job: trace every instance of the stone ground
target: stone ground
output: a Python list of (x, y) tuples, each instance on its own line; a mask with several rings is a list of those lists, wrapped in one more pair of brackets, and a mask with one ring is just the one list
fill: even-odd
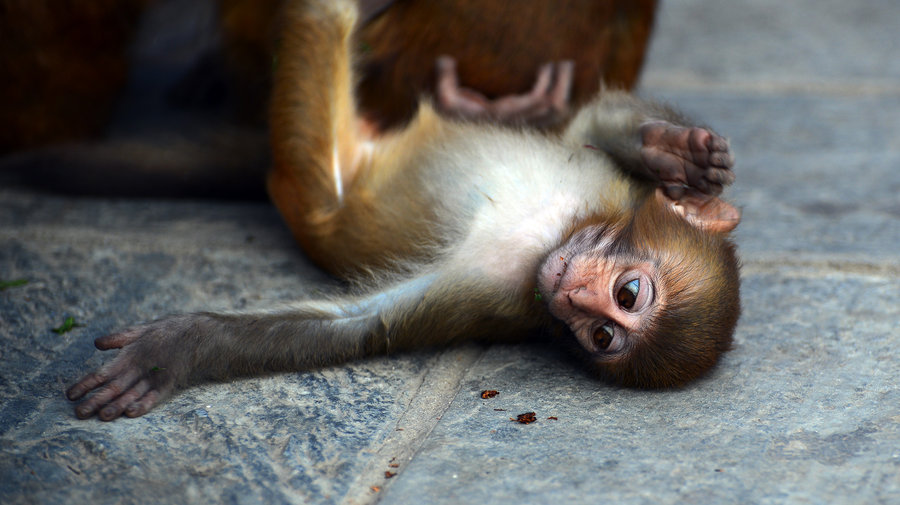
[[(29, 283), (0, 292), (0, 503), (17, 503), (551, 503), (900, 503), (900, 57), (900, 9), (894, 0), (759, 0), (739, 4), (709, 0), (668, 0), (663, 3), (641, 90), (675, 103), (729, 135), (738, 157), (738, 181), (728, 196), (743, 207), (744, 217), (736, 236), (743, 256), (743, 315), (736, 334), (737, 345), (714, 374), (679, 391), (626, 391), (597, 382), (557, 349), (537, 345), (468, 347), (376, 359), (309, 373), (292, 373), (189, 388), (144, 418), (107, 423), (75, 420), (63, 387), (106, 358), (91, 345), (92, 338), (127, 324), (178, 311), (252, 306), (317, 290), (330, 281), (299, 253), (271, 207), (258, 203), (70, 198), (0, 186), (0, 280), (27, 279)], [(62, 336), (50, 331), (70, 315), (83, 325)], [(521, 426), (508, 418), (527, 411), (537, 412), (537, 423)], [(496, 399), (480, 399), (483, 389), (500, 390)]]

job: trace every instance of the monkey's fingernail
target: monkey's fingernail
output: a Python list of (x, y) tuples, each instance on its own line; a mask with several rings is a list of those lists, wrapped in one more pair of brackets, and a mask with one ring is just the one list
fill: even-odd
[(81, 405), (75, 409), (76, 416), (81, 419), (85, 419), (90, 417), (94, 413), (94, 409), (84, 405)]
[(119, 412), (114, 406), (108, 406), (101, 410), (98, 416), (101, 420), (108, 421), (112, 420), (118, 417)]

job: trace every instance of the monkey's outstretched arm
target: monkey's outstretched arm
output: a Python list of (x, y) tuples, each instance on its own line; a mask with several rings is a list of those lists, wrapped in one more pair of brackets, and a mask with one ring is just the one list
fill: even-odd
[(365, 356), (450, 343), (483, 335), (510, 334), (521, 328), (519, 314), (501, 320), (493, 315), (497, 304), (508, 298), (460, 278), (451, 278), (442, 273), (426, 273), (366, 296), (300, 302), (280, 310), (248, 313), (199, 313), (173, 316), (98, 338), (95, 343), (100, 350), (120, 349), (116, 357), (69, 388), (66, 394), (71, 401), (91, 395), (74, 409), (79, 419), (96, 415), (103, 420), (111, 420), (123, 415), (134, 417), (143, 415), (170, 395), (177, 388), (201, 381), (268, 371), (304, 370), (347, 361)]
[(695, 125), (673, 110), (660, 104), (641, 100), (629, 94), (606, 91), (595, 102), (581, 110), (565, 132), (565, 138), (570, 142), (601, 150), (610, 156), (621, 169), (661, 185), (670, 199), (678, 200), (683, 197), (702, 198), (718, 195), (724, 186), (733, 183), (734, 175), (731, 169), (735, 162), (728, 141), (708, 128)]

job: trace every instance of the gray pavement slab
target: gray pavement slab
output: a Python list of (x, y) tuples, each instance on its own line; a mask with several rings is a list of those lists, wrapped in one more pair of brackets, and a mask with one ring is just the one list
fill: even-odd
[(831, 96), (822, 94), (776, 95), (745, 94), (738, 92), (652, 88), (645, 91), (677, 105), (730, 137), (738, 162), (738, 182), (726, 193), (743, 209), (742, 221), (735, 234), (740, 244), (742, 257), (748, 262), (777, 258), (793, 261), (826, 256), (857, 262), (895, 266), (900, 256), (896, 246), (900, 241), (900, 179), (897, 168), (900, 163), (900, 93), (889, 96)]
[[(710, 375), (677, 391), (636, 391), (608, 386), (589, 376), (562, 350), (549, 345), (473, 346), (381, 358), (315, 371), (210, 383), (186, 390), (143, 418), (109, 423), (76, 420), (62, 392), (68, 383), (106, 358), (89, 343), (104, 332), (173, 312), (252, 307), (336, 288), (336, 283), (308, 263), (268, 204), (75, 198), (0, 186), (0, 281), (28, 279), (25, 285), (0, 290), (0, 503), (549, 503), (900, 503), (900, 163), (900, 61), (896, 57), (900, 8), (889, 0), (728, 3), (709, 0), (664, 1), (640, 91), (670, 101), (729, 136), (738, 157), (738, 182), (727, 194), (744, 209), (737, 237), (743, 262), (743, 310), (734, 349)], [(70, 315), (81, 325), (62, 335), (50, 331)], [(537, 422), (524, 425), (509, 420), (524, 412), (536, 412)], [(493, 399), (479, 397), (486, 388), (501, 392)]]
[(836, 0), (798, 0), (788, 3), (771, 0), (755, 0), (737, 3), (706, 0), (669, 0), (661, 3), (661, 14), (642, 83), (653, 87), (660, 85), (694, 88), (722, 88), (752, 92), (804, 92), (820, 90), (836, 93), (868, 92), (894, 94), (900, 74), (900, 62), (891, 56), (900, 48), (900, 41), (895, 34), (898, 21), (898, 7), (893, 0), (867, 0), (856, 2)]

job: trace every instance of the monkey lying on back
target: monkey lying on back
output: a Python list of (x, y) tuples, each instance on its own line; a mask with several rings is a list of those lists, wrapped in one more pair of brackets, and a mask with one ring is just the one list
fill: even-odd
[(115, 358), (68, 389), (72, 401), (93, 393), (74, 409), (81, 419), (97, 414), (103, 420), (143, 415), (177, 388), (199, 380), (271, 370), (303, 370), (371, 355), (474, 339), (511, 343), (535, 332), (575, 339), (589, 365), (604, 377), (621, 384), (642, 387), (678, 386), (702, 374), (729, 348), (739, 313), (739, 280), (734, 248), (725, 236), (739, 222), (739, 211), (714, 196), (733, 180), (733, 159), (726, 140), (705, 128), (691, 126), (669, 109), (610, 91), (579, 111), (561, 136), (445, 120), (425, 105), (407, 129), (379, 138), (366, 138), (354, 107), (350, 59), (357, 13), (354, 0), (315, 0), (288, 4), (272, 106), (273, 166), (269, 191), (292, 231), (312, 259), (330, 271), (345, 276), (369, 275), (370, 289), (352, 296), (298, 302), (281, 310), (243, 313), (199, 313), (169, 317), (96, 339), (98, 349), (121, 349)]

